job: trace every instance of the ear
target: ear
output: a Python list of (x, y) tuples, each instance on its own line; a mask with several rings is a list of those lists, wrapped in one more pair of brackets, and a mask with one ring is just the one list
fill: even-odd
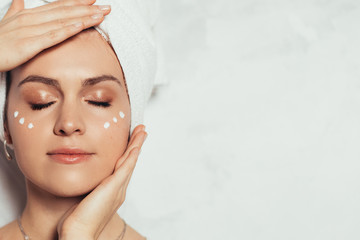
[(7, 121), (4, 121), (4, 138), (7, 142), (8, 144), (12, 144), (12, 139), (8, 129), (8, 126)]

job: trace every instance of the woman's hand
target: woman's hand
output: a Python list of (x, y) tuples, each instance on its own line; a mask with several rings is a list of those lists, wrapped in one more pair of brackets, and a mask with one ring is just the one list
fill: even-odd
[(109, 6), (97, 6), (93, 5), (96, 0), (61, 0), (31, 9), (24, 9), (24, 0), (13, 0), (12, 4), (5, 16), (0, 23), (0, 72), (8, 71), (13, 69), (29, 60), (43, 50), (55, 45), (78, 33), (84, 29), (100, 24), (103, 20), (105, 15), (109, 14), (111, 10)]
[(125, 153), (118, 160), (113, 174), (107, 178), (77, 205), (70, 209), (63, 217), (58, 226), (59, 240), (75, 239), (92, 240), (97, 239), (100, 234), (106, 225), (123, 203), (126, 195), (126, 190), (134, 169), (142, 146), (147, 135), (144, 125), (139, 125), (134, 130)]

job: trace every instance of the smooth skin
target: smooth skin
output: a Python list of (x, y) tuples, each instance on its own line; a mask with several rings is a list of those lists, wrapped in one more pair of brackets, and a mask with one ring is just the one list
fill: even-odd
[[(14, 0), (6, 16), (0, 23), (0, 71), (3, 72), (11, 70), (25, 63), (44, 50), (64, 41), (85, 29), (100, 24), (106, 15), (110, 13), (110, 8), (94, 6), (95, 0), (62, 0), (32, 9), (24, 9), (24, 0)], [(142, 146), (147, 135), (144, 125), (135, 127), (125, 152), (116, 162), (113, 173), (107, 177), (89, 194), (66, 211), (57, 224), (57, 232), (58, 238), (63, 240), (72, 239), (79, 239), (88, 240), (98, 239), (114, 218), (117, 210), (124, 202), (127, 188), (133, 172)], [(22, 239), (15, 221), (0, 229), (0, 239)], [(124, 239), (144, 239), (130, 228)], [(7, 133), (7, 140), (11, 143), (10, 133)]]

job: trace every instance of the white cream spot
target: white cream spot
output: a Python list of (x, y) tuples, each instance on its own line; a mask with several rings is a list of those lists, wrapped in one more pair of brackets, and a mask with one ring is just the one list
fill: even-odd
[(19, 112), (17, 111), (14, 112), (14, 117), (16, 118), (18, 116)]
[(24, 118), (21, 118), (19, 121), (20, 124), (24, 124), (25, 120)]
[(116, 117), (114, 117), (113, 120), (114, 123), (117, 123), (118, 121)]
[(121, 110), (119, 114), (122, 119), (126, 116), (125, 115)]
[(28, 126), (29, 129), (31, 129), (35, 126), (31, 123), (29, 123)]
[(110, 127), (110, 123), (108, 122), (107, 121), (104, 125), (105, 130), (106, 129)]

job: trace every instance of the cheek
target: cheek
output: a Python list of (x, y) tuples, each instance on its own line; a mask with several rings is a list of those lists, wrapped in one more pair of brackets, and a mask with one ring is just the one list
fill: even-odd
[(120, 110), (116, 110), (106, 114), (99, 116), (94, 117), (88, 122), (87, 133), (91, 138), (96, 139), (97, 147), (102, 149), (98, 149), (98, 152), (101, 153), (104, 159), (113, 159), (112, 162), (119, 158), (123, 153), (127, 146), (128, 139), (130, 128), (130, 118), (129, 114), (124, 111)]
[(46, 125), (49, 125), (49, 121), (39, 121), (39, 119), (34, 118), (25, 111), (22, 111), (19, 109), (15, 110), (8, 110), (8, 124), (10, 133), (14, 146), (26, 147), (27, 145), (31, 145), (35, 146), (36, 140), (41, 140), (41, 136), (43, 136), (46, 130)]
[(122, 111), (117, 111), (119, 112), (115, 112), (106, 116), (105, 118), (101, 119), (101, 121), (104, 121), (103, 127), (105, 128), (103, 129), (108, 129), (112, 126), (116, 128), (117, 127), (122, 125), (128, 123), (125, 113)]
[(31, 179), (35, 176), (42, 176), (43, 163), (41, 160), (44, 155), (44, 136), (49, 135), (49, 131), (50, 125), (49, 121), (38, 122), (39, 120), (31, 118), (29, 114), (26, 114), (26, 111), (21, 111), (21, 109), (16, 109), (8, 112), (8, 124), (11, 137), (14, 149), (15, 156), (19, 167), (27, 178)]
[(30, 159), (35, 158), (44, 152), (44, 147), (45, 137), (49, 135), (49, 129), (52, 129), (50, 121), (43, 121), (40, 119), (35, 118), (25, 111), (20, 109), (9, 108), (8, 115), (8, 125), (10, 134), (14, 148), (16, 157), (20, 166), (24, 162), (26, 163), (25, 159)]

